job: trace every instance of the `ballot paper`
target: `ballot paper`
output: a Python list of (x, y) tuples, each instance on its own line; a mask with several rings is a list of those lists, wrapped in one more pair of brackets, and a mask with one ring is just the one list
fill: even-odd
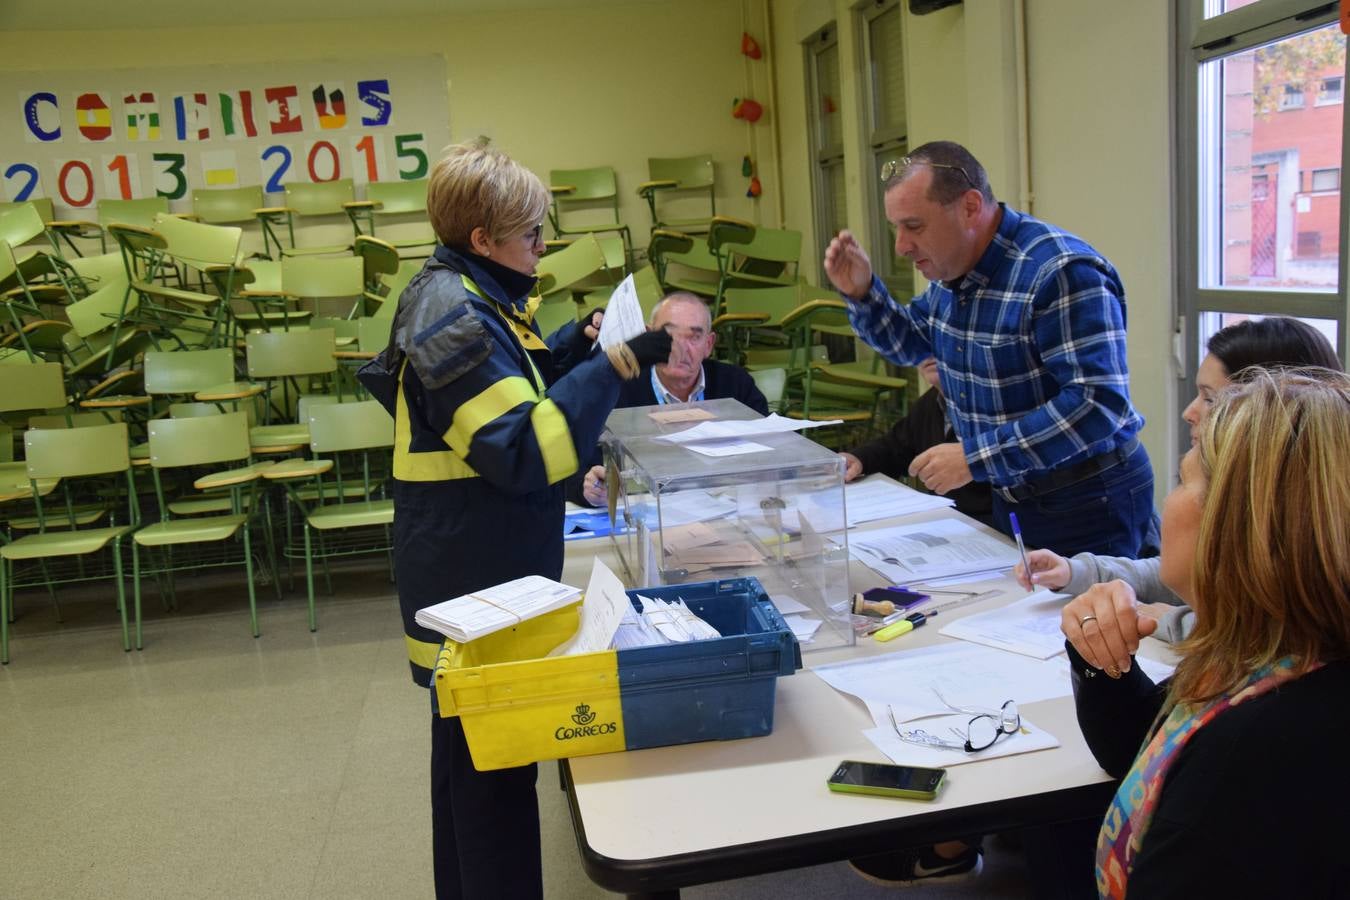
[(798, 615), (785, 615), (784, 620), (791, 630), (799, 643), (810, 643), (823, 622), (820, 619), (808, 616)]
[(654, 438), (654, 440), (680, 444), (748, 437), (767, 434), (782, 433), (835, 424), (840, 424), (841, 420), (811, 421), (786, 418), (773, 413), (763, 418), (743, 420), (730, 420), (705, 422), (688, 429)]
[(850, 550), (853, 556), (894, 584), (905, 585), (930, 579), (998, 569), (1011, 569), (1020, 559), (1018, 549), (959, 520), (937, 520), (875, 530), (861, 531), (850, 538)]
[(648, 417), (657, 423), (666, 424), (711, 420), (717, 418), (714, 414), (705, 408), (694, 406), (672, 409), (664, 408), (655, 409), (648, 413)]
[[(686, 490), (661, 494), (659, 500), (662, 525), (667, 528), (678, 525), (727, 518), (734, 515), (737, 510), (736, 498), (720, 495), (715, 495), (705, 490)], [(656, 501), (650, 500), (653, 510)], [(654, 518), (649, 527), (655, 526)]]
[(535, 574), (470, 593), (417, 611), (415, 617), (416, 623), (462, 643), (468, 642), (562, 607), (574, 602), (582, 592), (578, 589)]
[(942, 625), (941, 634), (1041, 659), (1045, 659), (1063, 652), (1065, 637), (1060, 628), (1062, 608), (1069, 599), (1068, 595), (1040, 589), (1004, 607), (957, 618)]
[(622, 581), (596, 556), (580, 610), (580, 622), (577, 632), (567, 641), (547, 654), (551, 657), (595, 652), (608, 649), (612, 644), (615, 633), (627, 610), (632, 608)]
[(646, 329), (633, 277), (629, 274), (613, 291), (606, 305), (602, 322), (597, 341), (601, 348), (607, 350), (611, 347), (629, 340), (643, 333)]
[(757, 442), (749, 441), (738, 438), (697, 442), (686, 445), (688, 450), (709, 457), (724, 457), (766, 452), (770, 452), (772, 448)]

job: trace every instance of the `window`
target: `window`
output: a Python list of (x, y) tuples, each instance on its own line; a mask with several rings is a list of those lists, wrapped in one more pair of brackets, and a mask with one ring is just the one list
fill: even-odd
[(1338, 191), (1340, 187), (1340, 170), (1335, 168), (1312, 169), (1311, 177), (1310, 190), (1314, 192)]
[(1343, 94), (1344, 76), (1334, 76), (1321, 79), (1316, 104), (1321, 105), (1343, 103)]
[[(846, 188), (841, 113), (839, 50), (835, 28), (827, 26), (805, 42), (808, 79), (808, 117), (814, 160), (812, 171), (816, 232), (823, 245), (847, 225)], [(824, 275), (822, 262), (822, 283), (829, 283)]]
[(879, 185), (880, 170), (887, 161), (903, 157), (907, 151), (907, 126), (903, 36), (903, 11), (899, 0), (875, 0), (860, 15), (865, 62), (866, 91), (870, 101), (867, 110), (868, 146), (864, 163), (871, 183), (864, 186), (871, 226), (868, 239), (877, 273), (894, 296), (903, 301), (914, 295), (914, 278), (912, 262), (894, 255), (895, 236), (885, 217)]
[[(1348, 279), (1341, 230), (1348, 213), (1339, 185), (1346, 147), (1342, 94), (1346, 60), (1346, 38), (1337, 29), (1335, 8), (1317, 0), (1256, 0), (1238, 5), (1229, 0), (1186, 0), (1178, 5), (1177, 210), (1179, 332), (1194, 338), (1183, 341), (1185, 373), (1178, 400), (1184, 405), (1193, 396), (1195, 372), (1208, 337), (1220, 327), (1247, 316), (1290, 315), (1309, 321), (1337, 341), (1345, 336)], [(1314, 93), (1317, 105), (1306, 103), (1307, 93)]]

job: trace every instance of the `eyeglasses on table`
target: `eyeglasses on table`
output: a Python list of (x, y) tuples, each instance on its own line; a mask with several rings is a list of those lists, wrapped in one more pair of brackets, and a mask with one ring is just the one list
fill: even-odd
[(1016, 702), (1008, 699), (997, 711), (953, 705), (934, 688), (935, 693), (943, 704), (953, 711), (971, 714), (971, 718), (963, 728), (953, 727), (949, 729), (960, 742), (950, 740), (917, 728), (902, 730), (891, 706), (887, 707), (894, 730), (902, 741), (917, 745), (975, 753), (989, 748), (1002, 736), (1016, 734), (1022, 726)]

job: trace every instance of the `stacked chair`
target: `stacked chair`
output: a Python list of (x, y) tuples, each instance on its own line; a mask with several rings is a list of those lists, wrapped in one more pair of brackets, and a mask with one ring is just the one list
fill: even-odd
[[(392, 467), (393, 422), (379, 404), (364, 400), (353, 370), (387, 344), (399, 295), (423, 264), (402, 255), (430, 252), (431, 236), (412, 237), (399, 221), (425, 217), (425, 181), (370, 188), (367, 201), (356, 201), (348, 184), (288, 185), (283, 206), (264, 207), (261, 188), (196, 191), (190, 216), (172, 214), (165, 199), (99, 202), (98, 224), (54, 221), (50, 201), (0, 205), (0, 550), (0, 661), (9, 662), (12, 623), (21, 636), (36, 619), (26, 598), (45, 591), (60, 622), (70, 583), (104, 578), (115, 588), (100, 595), (115, 605), (125, 650), (167, 638), (170, 627), (145, 618), (144, 593), (153, 585), (167, 612), (187, 602), (184, 588), (196, 572), (222, 565), (244, 577), (251, 634), (262, 633), (258, 591), (270, 580), (278, 599), (283, 595), (277, 560), (305, 561), (310, 628), (315, 628), (315, 568), (330, 582), (330, 558), (368, 552), (389, 557), (392, 502), (383, 492)], [(583, 290), (615, 282), (627, 257), (622, 236), (585, 234), (588, 265), (577, 266), (577, 251), (559, 257), (554, 292), (572, 318)], [(325, 216), (381, 230), (344, 244), (307, 240)], [(257, 227), (267, 258), (246, 255), (244, 242), (248, 228)]]

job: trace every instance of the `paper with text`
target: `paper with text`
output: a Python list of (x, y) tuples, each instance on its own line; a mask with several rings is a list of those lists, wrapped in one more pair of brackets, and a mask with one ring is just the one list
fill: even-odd
[(614, 640), (615, 634), (627, 611), (633, 609), (621, 581), (597, 556), (594, 562), (580, 611), (580, 622), (577, 632), (568, 640), (549, 653), (550, 657), (594, 652), (609, 649)]
[[(1036, 727), (1023, 717), (1021, 730), (1015, 734), (1002, 736), (991, 746), (982, 751), (969, 753), (963, 750), (924, 746), (902, 740), (887, 718), (886, 724), (863, 732), (864, 736), (896, 764), (943, 768), (982, 760), (1059, 747), (1060, 743), (1054, 736)], [(971, 718), (970, 714), (958, 713), (902, 724), (900, 729), (907, 731), (917, 728), (946, 741), (961, 742), (965, 740), (963, 729)]]
[(460, 642), (467, 642), (562, 607), (574, 601), (581, 592), (576, 588), (537, 575), (533, 575), (490, 587), (427, 607), (414, 613), (416, 623)]
[(958, 618), (943, 625), (941, 634), (1042, 659), (1064, 652), (1065, 637), (1060, 628), (1062, 607), (1070, 600), (1068, 595), (1041, 589), (1004, 607)]
[(629, 274), (614, 290), (607, 303), (597, 341), (601, 348), (607, 350), (611, 347), (629, 340), (644, 332), (646, 328), (633, 277)]
[(961, 521), (946, 519), (860, 532), (850, 538), (850, 553), (896, 585), (907, 585), (927, 579), (995, 569), (1011, 569), (1021, 558), (1016, 548)]

